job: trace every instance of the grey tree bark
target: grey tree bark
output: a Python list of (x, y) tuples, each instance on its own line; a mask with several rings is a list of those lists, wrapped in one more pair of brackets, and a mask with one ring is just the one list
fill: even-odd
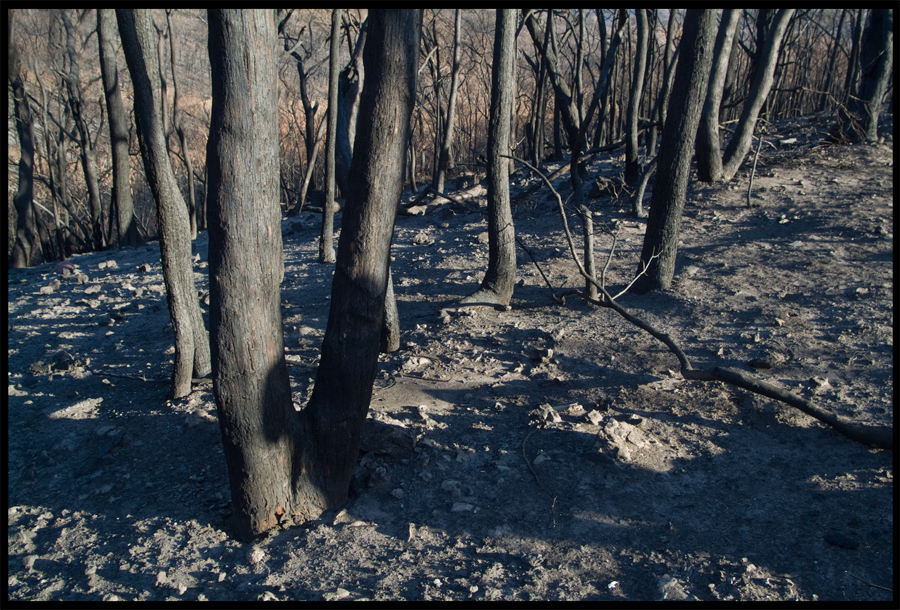
[(751, 147), (753, 135), (757, 119), (764, 105), (774, 81), (774, 75), (782, 40), (795, 9), (780, 9), (774, 18), (774, 22), (768, 30), (765, 44), (762, 49), (760, 62), (752, 82), (747, 101), (745, 103), (734, 135), (727, 146), (723, 156), (723, 180), (727, 182), (735, 175)]
[(35, 236), (33, 208), (34, 166), (34, 118), (25, 88), (25, 69), (20, 60), (18, 47), (13, 43), (12, 36), (13, 12), (8, 8), (8, 81), (12, 89), (16, 130), (18, 138), (20, 153), (18, 165), (18, 186), (12, 200), (17, 214), (15, 243), (9, 258), (9, 267), (18, 268), (31, 266), (33, 246)]
[(338, 116), (336, 150), (336, 181), (341, 193), (346, 193), (349, 188), (349, 170), (352, 160), (353, 148), (355, 137), (360, 95), (364, 81), (364, 68), (362, 58), (362, 53), (365, 43), (368, 26), (367, 18), (361, 25), (348, 65), (340, 72), (338, 84)]
[(880, 8), (870, 10), (863, 37), (860, 53), (860, 78), (858, 86), (845, 107), (839, 108), (839, 129), (852, 142), (873, 142), (878, 140), (878, 123), (881, 113), (892, 70), (893, 50), (892, 38), (893, 34), (893, 10)]
[(512, 107), (512, 83), (514, 75), (516, 13), (513, 9), (498, 9), (496, 18), (488, 140), (488, 225), (489, 241), (488, 268), (479, 288), (475, 293), (463, 299), (462, 303), (482, 303), (508, 306), (513, 292), (516, 268), (515, 247), (515, 237), (509, 197), (509, 154), (510, 118)]
[(335, 256), (333, 244), (334, 224), (334, 216), (337, 206), (335, 199), (335, 158), (336, 154), (338, 89), (341, 9), (336, 7), (332, 12), (332, 24), (329, 69), (329, 100), (327, 114), (326, 151), (325, 169), (326, 167), (325, 202), (323, 207), (321, 232), (319, 244), (319, 263), (335, 263)]
[(626, 142), (625, 175), (626, 183), (634, 187), (640, 179), (641, 173), (638, 138), (638, 122), (640, 111), (640, 103), (643, 91), (648, 51), (648, 22), (646, 9), (635, 9), (637, 25), (637, 55), (635, 60), (627, 113), (628, 127), (628, 136)]
[(111, 198), (117, 224), (119, 247), (135, 246), (140, 244), (141, 240), (134, 217), (134, 206), (131, 187), (131, 171), (129, 153), (129, 121), (123, 107), (119, 87), (115, 39), (116, 25), (114, 9), (97, 9), (97, 24), (101, 73), (106, 102), (111, 144), (113, 179)]
[(461, 20), (461, 9), (457, 8), (455, 16), (453, 59), (446, 123), (444, 127), (444, 135), (441, 146), (438, 163), (433, 185), (438, 192), (444, 192), (444, 183), (449, 164), (453, 140), (456, 110), (460, 67), (460, 42)]
[(84, 103), (81, 92), (79, 59), (75, 46), (75, 33), (67, 8), (59, 13), (66, 32), (66, 51), (69, 62), (69, 69), (64, 79), (72, 113), (78, 133), (76, 140), (80, 149), (83, 173), (88, 194), (88, 200), (91, 217), (93, 247), (97, 250), (107, 247), (106, 237), (103, 229), (102, 208), (94, 147), (84, 110)]
[(187, 209), (174, 177), (162, 128), (162, 106), (158, 59), (155, 47), (156, 35), (150, 9), (116, 9), (116, 15), (126, 59), (134, 88), (136, 124), (147, 181), (156, 202), (160, 250), (170, 316), (175, 335), (175, 359), (172, 380), (172, 396), (177, 399), (190, 393), (192, 376), (205, 377), (211, 371), (209, 339), (205, 329), (194, 284), (190, 240), (190, 226)]
[(680, 56), (676, 70), (671, 100), (663, 130), (661, 147), (657, 159), (657, 176), (665, 176), (666, 180), (657, 178), (651, 198), (651, 204), (638, 273), (645, 272), (634, 285), (634, 291), (641, 293), (656, 289), (665, 289), (670, 286), (674, 273), (681, 219), (689, 177), (695, 137), (708, 82), (715, 34), (716, 10), (686, 9)]
[(180, 91), (176, 69), (175, 37), (171, 19), (172, 9), (166, 9), (166, 17), (170, 50), (170, 59), (172, 74), (173, 103), (172, 108), (172, 123), (178, 139), (186, 174), (188, 198), (187, 202), (190, 226), (190, 236), (192, 240), (197, 237), (198, 227), (196, 198), (193, 171), (186, 133), (183, 126), (180, 98)]
[(727, 74), (734, 37), (741, 14), (741, 9), (724, 9), (715, 45), (714, 54), (715, 58), (696, 140), (696, 151), (698, 174), (698, 180), (705, 182), (715, 182), (722, 179), (723, 172), (719, 128), (719, 117), (724, 85)]
[(359, 447), (376, 372), (395, 212), (402, 188), (403, 162), (415, 92), (416, 64), (422, 12), (414, 10), (386, 11), (372, 9), (364, 59), (366, 73), (349, 187), (338, 249), (329, 316), (314, 390), (308, 405), (299, 413), (293, 408), (283, 351), (278, 277), (272, 270), (282, 255), (275, 200), (278, 192), (277, 93), (274, 56), (275, 30), (272, 11), (209, 11), (209, 48), (213, 79), (213, 126), (208, 151), (210, 159), (210, 261), (216, 397), (231, 482), (237, 535), (248, 539), (281, 524), (302, 523), (345, 502)]

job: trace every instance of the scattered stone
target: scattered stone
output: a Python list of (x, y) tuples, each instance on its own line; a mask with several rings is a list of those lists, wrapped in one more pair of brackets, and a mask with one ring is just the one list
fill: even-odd
[(591, 424), (599, 426), (603, 421), (604, 417), (603, 414), (595, 410), (593, 410), (587, 413), (586, 412), (584, 419), (591, 423)]
[(489, 242), (489, 233), (486, 231), (479, 233), (476, 238), (477, 242), (481, 244), (488, 244)]
[(415, 235), (412, 242), (416, 245), (430, 245), (434, 243), (434, 240), (429, 237), (424, 231), (422, 231)]
[(80, 273), (79, 273), (75, 275), (78, 284), (85, 284), (89, 282), (89, 278), (86, 274)]
[(333, 592), (324, 593), (323, 597), (325, 601), (332, 601), (344, 599), (350, 597), (350, 592), (343, 588), (339, 588)]
[(551, 459), (550, 457), (543, 453), (539, 453), (534, 459), (532, 463), (536, 466), (545, 461), (547, 461)]
[(152, 271), (152, 266), (148, 263), (144, 263), (138, 266), (138, 270), (144, 273), (148, 273)]
[(455, 502), (451, 508), (451, 512), (470, 512), (474, 510), (474, 506), (472, 504), (461, 502)]
[(667, 574), (662, 577), (659, 582), (661, 593), (660, 601), (681, 601), (689, 599), (689, 595), (685, 590), (683, 584), (676, 579)]
[(253, 547), (248, 554), (248, 558), (251, 565), (257, 565), (261, 563), (265, 560), (266, 555), (264, 551), (257, 547)]
[(816, 395), (830, 390), (834, 390), (828, 379), (823, 377), (814, 377), (809, 380), (810, 385)]
[(459, 482), (454, 480), (445, 480), (441, 485), (441, 490), (449, 493), (453, 499), (460, 499), (463, 495)]
[(65, 260), (59, 262), (52, 268), (51, 272), (56, 273), (62, 273), (64, 279), (65, 278), (70, 277), (73, 273), (75, 269), (74, 265), (70, 262)]
[(557, 423), (562, 422), (562, 418), (556, 410), (550, 404), (542, 404), (536, 409), (529, 412), (529, 416), (531, 419), (548, 422)]
[(94, 285), (89, 286), (84, 290), (84, 294), (92, 294), (99, 293), (101, 290), (101, 286), (98, 284), (92, 284)]
[(41, 287), (39, 291), (41, 295), (42, 294), (51, 294), (59, 290), (60, 284), (59, 280), (54, 279), (49, 285)]
[(857, 299), (866, 298), (870, 293), (869, 289), (864, 287), (859, 287), (854, 290), (853, 295)]
[(279, 601), (277, 597), (271, 592), (267, 591), (260, 595), (258, 599), (261, 601)]

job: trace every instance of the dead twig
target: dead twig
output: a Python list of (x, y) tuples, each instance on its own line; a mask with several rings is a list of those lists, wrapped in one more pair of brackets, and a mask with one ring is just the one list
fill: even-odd
[(522, 448), (523, 456), (529, 469), (534, 477), (539, 487), (552, 499), (551, 512), (551, 516), (554, 528), (556, 526), (555, 515), (555, 507), (557, 500), (557, 496), (548, 490), (543, 484), (538, 474), (534, 468), (530, 460), (526, 451), (526, 444), (530, 437), (536, 433), (538, 429), (534, 429), (523, 439)]
[(700, 370), (694, 369), (686, 355), (671, 337), (645, 321), (631, 314), (617, 303), (602, 284), (587, 274), (576, 254), (574, 244), (564, 212), (564, 205), (561, 198), (547, 178), (524, 160), (516, 159), (536, 171), (552, 190), (558, 202), (571, 253), (581, 274), (602, 292), (604, 300), (587, 299), (598, 306), (611, 308), (631, 323), (646, 331), (666, 345), (680, 361), (681, 373), (685, 379), (703, 381), (721, 381), (781, 401), (830, 426), (845, 437), (868, 446), (889, 450), (893, 449), (893, 428), (884, 426), (868, 426), (852, 423), (822, 409), (813, 403), (791, 392), (764, 380), (760, 380), (745, 372), (733, 368), (716, 367)]
[(880, 589), (887, 591), (893, 591), (891, 588), (875, 584), (867, 581), (863, 579), (848, 571), (845, 571), (846, 573), (855, 578), (864, 584), (868, 586)]
[(556, 295), (553, 287), (539, 265), (532, 252), (521, 240), (517, 234), (515, 237), (517, 243), (529, 256), (541, 275), (550, 291), (551, 295), (556, 302), (563, 302), (561, 298)]

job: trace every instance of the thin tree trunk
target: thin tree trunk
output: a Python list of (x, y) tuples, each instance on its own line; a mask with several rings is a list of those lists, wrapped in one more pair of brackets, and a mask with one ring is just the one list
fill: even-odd
[(752, 144), (753, 133), (757, 119), (764, 106), (773, 82), (781, 43), (795, 9), (781, 9), (775, 17), (761, 55), (761, 61), (743, 109), (736, 131), (725, 151), (723, 158), (723, 180), (728, 181), (736, 174)]
[(329, 70), (329, 100), (327, 114), (326, 156), (325, 201), (322, 214), (322, 226), (319, 244), (319, 263), (335, 263), (335, 256), (333, 243), (334, 229), (334, 216), (337, 206), (335, 199), (335, 153), (337, 134), (337, 116), (340, 34), (341, 8), (334, 8), (332, 12), (332, 23)]
[(73, 116), (78, 133), (78, 143), (80, 148), (82, 165), (88, 196), (89, 206), (91, 217), (93, 248), (97, 250), (107, 247), (102, 220), (102, 207), (99, 188), (99, 182), (94, 150), (84, 111), (80, 87), (80, 74), (78, 56), (75, 47), (75, 32), (67, 10), (62, 10), (60, 14), (66, 33), (66, 51), (69, 62), (69, 70), (65, 78), (66, 87)]
[(722, 179), (723, 172), (719, 130), (719, 118), (723, 89), (730, 61), (730, 55), (740, 16), (740, 9), (724, 9), (714, 51), (715, 58), (697, 136), (696, 148), (698, 179), (703, 182), (715, 182)]
[(513, 292), (516, 268), (515, 247), (515, 237), (509, 197), (509, 147), (510, 115), (512, 108), (512, 81), (514, 77), (516, 12), (510, 9), (497, 9), (493, 60), (491, 101), (488, 140), (488, 223), (489, 243), (488, 268), (479, 288), (474, 294), (463, 299), (461, 303), (484, 303), (508, 306)]
[(106, 102), (110, 134), (113, 176), (113, 183), (111, 199), (116, 216), (119, 248), (139, 245), (141, 241), (134, 215), (134, 206), (131, 187), (131, 172), (129, 152), (129, 139), (128, 118), (124, 110), (119, 89), (114, 39), (116, 28), (115, 14), (113, 9), (97, 9), (97, 22), (101, 71)]
[(209, 340), (205, 330), (194, 285), (190, 238), (190, 226), (186, 207), (174, 177), (162, 128), (162, 106), (158, 59), (153, 47), (155, 38), (152, 17), (148, 9), (115, 9), (125, 55), (134, 88), (136, 123), (147, 180), (157, 205), (157, 221), (163, 272), (171, 321), (175, 334), (175, 360), (172, 381), (172, 396), (177, 399), (190, 393), (192, 376), (205, 377), (211, 370)]
[(178, 138), (186, 173), (188, 197), (188, 209), (190, 225), (190, 235), (192, 240), (196, 239), (198, 230), (196, 198), (193, 171), (189, 150), (186, 133), (183, 127), (180, 106), (180, 92), (176, 72), (174, 33), (171, 21), (171, 15), (172, 9), (166, 9), (166, 16), (170, 48), (170, 59), (172, 74), (173, 104), (172, 110), (173, 116), (173, 125)]
[(625, 182), (634, 187), (641, 177), (638, 136), (638, 126), (640, 111), (640, 104), (643, 91), (648, 51), (648, 22), (646, 9), (635, 9), (637, 25), (637, 54), (634, 64), (633, 76), (628, 106), (628, 136), (626, 141)]
[(12, 41), (12, 29), (13, 17), (12, 10), (8, 8), (8, 37), (9, 65), (8, 80), (12, 88), (16, 130), (19, 144), (18, 185), (12, 201), (17, 214), (15, 241), (9, 260), (10, 267), (21, 268), (30, 266), (32, 262), (35, 222), (33, 211), (34, 167), (34, 119), (25, 89), (25, 69), (19, 58), (19, 51)]
[(663, 131), (660, 152), (657, 158), (657, 175), (666, 177), (655, 182), (642, 252), (639, 272), (644, 271), (633, 287), (638, 292), (669, 288), (673, 277), (681, 219), (689, 177), (695, 137), (708, 82), (712, 57), (712, 48), (715, 35), (716, 10), (687, 9), (678, 62), (668, 116)]
[(863, 23), (867, 12), (865, 8), (860, 8), (857, 12), (857, 16), (854, 24), (851, 51), (848, 63), (848, 68), (844, 85), (844, 90), (842, 98), (842, 103), (847, 104), (851, 94), (855, 91), (859, 72), (859, 59), (862, 42)]
[(893, 30), (893, 11), (889, 9), (870, 9), (860, 53), (860, 79), (856, 94), (852, 96), (846, 107), (839, 112), (839, 125), (844, 134), (848, 135), (851, 142), (873, 142), (878, 140), (878, 122), (882, 109), (884, 96), (887, 91), (892, 68), (893, 50), (892, 38)]
[(360, 96), (364, 80), (364, 69), (362, 59), (362, 51), (364, 47), (368, 25), (367, 20), (362, 23), (349, 63), (340, 73), (338, 85), (338, 116), (336, 150), (336, 182), (342, 196), (349, 190), (349, 170), (352, 160)]
[(455, 19), (453, 61), (446, 122), (439, 158), (437, 170), (433, 186), (440, 192), (444, 192), (444, 183), (449, 164), (453, 140), (460, 66), (460, 42), (461, 20), (461, 9), (456, 9)]
[(667, 38), (665, 58), (665, 67), (664, 78), (662, 88), (660, 95), (660, 105), (659, 110), (660, 122), (664, 125), (667, 118), (667, 113), (674, 77), (678, 52), (674, 41), (675, 31), (675, 9), (670, 9), (668, 25), (667, 26)]

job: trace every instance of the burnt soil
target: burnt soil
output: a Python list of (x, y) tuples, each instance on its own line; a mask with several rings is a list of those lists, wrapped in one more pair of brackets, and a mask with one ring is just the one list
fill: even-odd
[[(682, 380), (676, 358), (661, 344), (611, 311), (588, 304), (576, 292), (557, 302), (524, 249), (518, 248), (517, 282), (510, 310), (457, 304), (477, 288), (487, 261), (483, 184), (431, 203), (423, 215), (397, 217), (392, 266), (401, 323), (401, 350), (381, 357), (369, 416), (401, 432), (362, 455), (346, 506), (311, 523), (276, 531), (251, 543), (234, 540), (230, 523), (230, 494), (210, 381), (200, 382), (185, 400), (166, 400), (174, 348), (156, 244), (71, 257), (74, 277), (61, 264), (9, 271), (8, 544), (8, 600), (533, 600), (891, 600), (894, 583), (894, 454), (857, 444), (787, 405), (724, 384)], [(729, 365), (779, 384), (856, 423), (893, 425), (893, 152), (891, 135), (876, 145), (825, 146), (822, 117), (781, 123), (768, 137), (753, 183), (753, 207), (746, 207), (750, 164), (728, 185), (690, 185), (673, 288), (618, 298), (619, 304), (671, 334), (698, 368)], [(305, 212), (282, 223), (287, 267), (282, 292), (286, 352), (295, 401), (302, 406), (310, 393), (327, 316), (332, 267), (316, 263), (319, 218)], [(530, 249), (558, 295), (583, 286), (566, 244), (556, 203), (545, 188), (513, 205), (517, 236)], [(645, 222), (630, 218), (628, 197), (589, 198), (596, 223), (616, 232), (617, 244), (605, 278), (611, 291), (619, 292), (635, 273)], [(207, 236), (195, 240), (195, 278), (201, 301), (208, 290)], [(620, 176), (623, 158), (602, 157), (590, 165), (591, 175)], [(604, 266), (612, 239), (598, 231), (597, 257)], [(536, 180), (518, 172), (512, 195)], [(582, 224), (570, 209), (570, 224), (578, 235)], [(566, 176), (557, 182), (564, 197), (570, 194)]]

